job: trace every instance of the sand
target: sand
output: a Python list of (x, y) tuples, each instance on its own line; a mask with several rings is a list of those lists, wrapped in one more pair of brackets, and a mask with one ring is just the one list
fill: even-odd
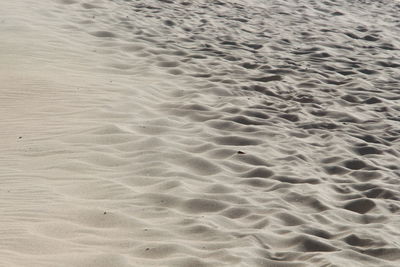
[(213, 1), (153, 0), (14, 0), (0, 2), (0, 205), (0, 266), (60, 267), (209, 266), (400, 266), (400, 33), (400, 2), (393, 0), (370, 1), (242, 0)]

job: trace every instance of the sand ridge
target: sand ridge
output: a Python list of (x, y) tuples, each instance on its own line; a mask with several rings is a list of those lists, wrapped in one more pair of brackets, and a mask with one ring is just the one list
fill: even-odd
[[(7, 125), (1, 150), (3, 200), (0, 254), (6, 266), (342, 266), (397, 266), (400, 260), (399, 219), (399, 71), (398, 3), (393, 1), (172, 1), (82, 1), (68, 0), (35, 2), (20, 0), (10, 4), (2, 3), (8, 11), (3, 30), (8, 41), (2, 48), (7, 64), (3, 64), (1, 71), (5, 86), (2, 93), (2, 125)], [(24, 10), (29, 4), (36, 8), (31, 11)]]

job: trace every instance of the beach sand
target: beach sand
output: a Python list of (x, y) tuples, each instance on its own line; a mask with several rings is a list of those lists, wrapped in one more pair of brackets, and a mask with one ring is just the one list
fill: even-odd
[(3, 0), (0, 4), (0, 266), (59, 267), (111, 267), (156, 266), (186, 267), (252, 266), (400, 266), (400, 2), (392, 0), (371, 1), (353, 0), (308, 1), (304, 0), (193, 0), (117, 0)]

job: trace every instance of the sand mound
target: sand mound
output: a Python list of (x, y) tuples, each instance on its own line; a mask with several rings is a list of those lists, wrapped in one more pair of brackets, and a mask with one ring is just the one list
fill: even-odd
[(308, 1), (215, 0), (211, 1), (155, 0), (120, 1), (104, 0), (17, 0), (0, 2), (1, 35), (0, 52), (1, 101), (0, 106), (1, 142), (0, 146), (1, 180), (0, 258), (4, 266), (77, 266), (85, 267), (142, 266), (400, 266), (400, 168), (400, 72), (399, 3), (393, 0), (371, 1), (354, 0)]

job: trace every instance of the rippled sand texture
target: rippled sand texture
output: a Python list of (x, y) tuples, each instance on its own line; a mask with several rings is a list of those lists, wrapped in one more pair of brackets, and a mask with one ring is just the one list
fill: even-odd
[(91, 0), (17, 0), (0, 2), (0, 81), (0, 169), (0, 266), (100, 267), (165, 266), (181, 267), (212, 266), (400, 266), (400, 30), (400, 5), (399, 1), (337, 0), (316, 1), (296, 0), (193, 0)]

